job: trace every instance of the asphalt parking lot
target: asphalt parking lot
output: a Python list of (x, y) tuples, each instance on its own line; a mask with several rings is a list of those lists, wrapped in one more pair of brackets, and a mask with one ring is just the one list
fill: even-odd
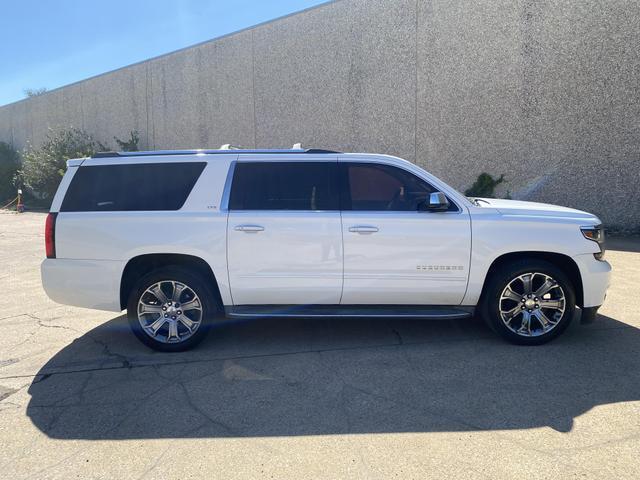
[(176, 354), (153, 353), (133, 338), (122, 315), (62, 306), (49, 301), (40, 286), (39, 265), (44, 251), (44, 214), (0, 214), (0, 287), (3, 294), (0, 316), (0, 478), (369, 478), (640, 478), (640, 239), (613, 239), (607, 256), (614, 268), (613, 284), (597, 322), (584, 327), (575, 322), (562, 338), (542, 347), (517, 347), (503, 343), (477, 321), (357, 320), (267, 320), (220, 325), (196, 351)]

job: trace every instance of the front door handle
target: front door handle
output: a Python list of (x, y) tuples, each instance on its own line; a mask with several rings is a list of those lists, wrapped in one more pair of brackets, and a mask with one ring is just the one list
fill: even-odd
[(379, 231), (378, 227), (373, 226), (369, 225), (357, 225), (349, 228), (350, 233), (351, 232), (363, 234), (371, 234)]
[(259, 232), (264, 230), (264, 227), (259, 225), (250, 224), (246, 224), (244, 225), (238, 225), (234, 227), (234, 230), (238, 231), (242, 231), (248, 233), (254, 233)]

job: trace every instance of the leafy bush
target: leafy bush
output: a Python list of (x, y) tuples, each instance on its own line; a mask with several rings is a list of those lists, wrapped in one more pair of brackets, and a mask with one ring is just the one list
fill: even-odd
[(465, 195), (471, 197), (480, 197), (493, 198), (495, 187), (504, 181), (504, 175), (502, 175), (497, 179), (495, 179), (490, 175), (486, 173), (481, 173), (471, 187), (465, 191)]
[(138, 144), (140, 139), (138, 131), (134, 130), (130, 132), (130, 138), (127, 140), (122, 140), (114, 136), (114, 139), (119, 148), (120, 151), (139, 151), (139, 146)]
[(4, 142), (0, 142), (0, 202), (3, 202), (16, 196), (17, 190), (14, 185), (13, 181), (19, 167), (19, 154), (11, 145)]
[(51, 201), (66, 170), (66, 160), (73, 158), (89, 157), (97, 151), (106, 150), (105, 146), (93, 139), (91, 135), (82, 130), (73, 127), (65, 130), (55, 131), (50, 129), (45, 140), (41, 146), (37, 148), (30, 146), (24, 151), (22, 167), (18, 173), (18, 181), (33, 192), (39, 195), (44, 199)]

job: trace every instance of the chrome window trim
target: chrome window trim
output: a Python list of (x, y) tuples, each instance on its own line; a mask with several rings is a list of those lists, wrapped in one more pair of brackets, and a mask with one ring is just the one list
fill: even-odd
[(342, 213), (366, 214), (385, 215), (392, 215), (396, 216), (400, 215), (405, 216), (409, 216), (416, 215), (420, 216), (437, 214), (442, 215), (447, 214), (451, 214), (458, 215), (462, 213), (457, 204), (458, 203), (452, 202), (459, 209), (456, 211), (411, 211), (401, 210), (395, 211), (366, 210), (341, 210)]
[(240, 213), (248, 213), (257, 215), (258, 214), (267, 212), (270, 213), (286, 213), (290, 214), (303, 213), (341, 213), (342, 211), (338, 209), (334, 210), (301, 210), (279, 209), (273, 210), (263, 209), (257, 210), (253, 209), (241, 210), (235, 210), (228, 210), (229, 212)]

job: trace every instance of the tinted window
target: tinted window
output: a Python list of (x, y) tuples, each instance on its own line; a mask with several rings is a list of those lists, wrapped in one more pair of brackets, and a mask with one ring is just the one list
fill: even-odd
[(171, 163), (81, 166), (74, 176), (61, 206), (61, 211), (130, 211), (177, 210), (181, 208), (207, 163), (201, 163)]
[(229, 203), (230, 210), (338, 210), (339, 204), (336, 181), (337, 162), (275, 162), (271, 163), (263, 162), (239, 162), (235, 168)]
[[(418, 211), (419, 205), (425, 202), (436, 189), (423, 180), (409, 172), (399, 168), (387, 165), (363, 163), (353, 163), (347, 162), (340, 165), (344, 184), (343, 193), (343, 210), (373, 211)], [(453, 203), (450, 209), (457, 210)]]

